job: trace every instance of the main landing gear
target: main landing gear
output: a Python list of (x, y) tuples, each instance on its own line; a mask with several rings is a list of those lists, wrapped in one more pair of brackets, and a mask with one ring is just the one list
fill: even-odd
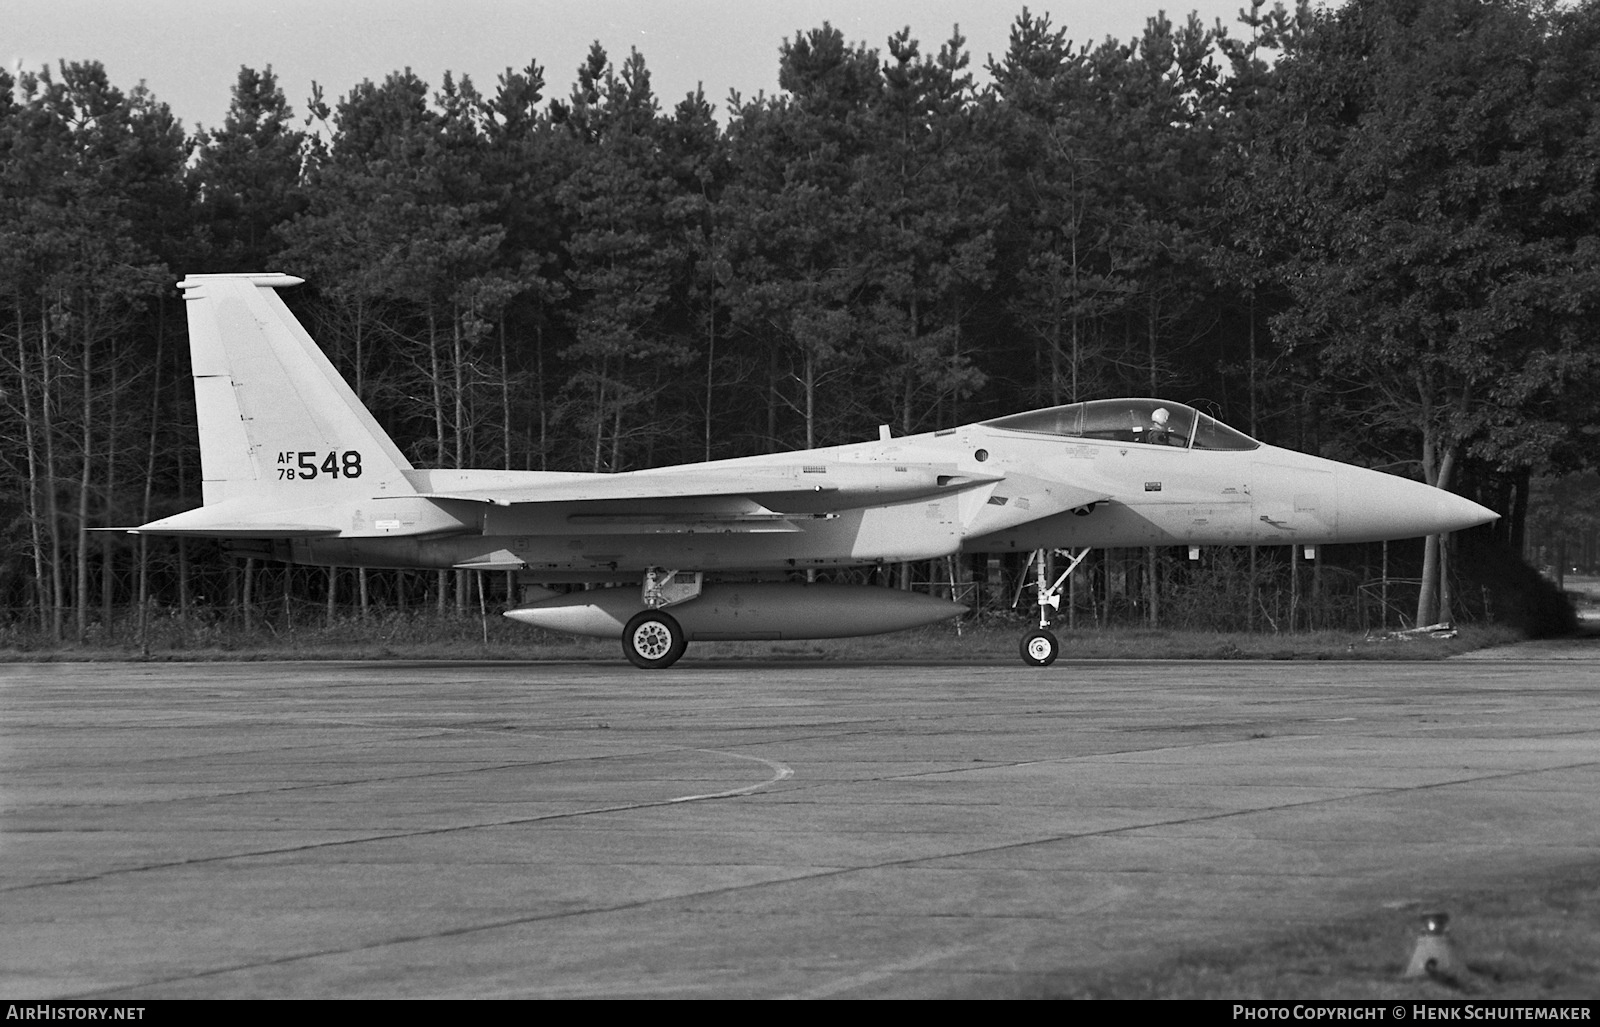
[(687, 649), (687, 640), (683, 629), (670, 614), (657, 610), (645, 610), (633, 616), (625, 626), (622, 639), (624, 652), (630, 662), (643, 669), (662, 669), (675, 663)]
[(640, 597), (647, 608), (629, 619), (622, 632), (622, 645), (625, 656), (635, 666), (646, 669), (663, 669), (672, 665), (683, 655), (687, 647), (687, 636), (675, 618), (664, 611), (665, 607), (698, 598), (703, 588), (703, 573), (695, 572), (686, 576), (686, 580), (678, 580), (679, 570), (668, 571), (663, 575), (654, 567), (646, 572)]
[[(1085, 548), (1074, 556), (1069, 550), (1056, 550), (1057, 554), (1069, 557), (1072, 562), (1052, 583), (1047, 578), (1047, 549), (1036, 550), (1031, 554), (1029, 564), (1036, 567), (1036, 600), (1039, 611), (1039, 627), (1024, 636), (1019, 647), (1022, 660), (1029, 665), (1039, 667), (1049, 666), (1057, 659), (1060, 649), (1059, 641), (1049, 629), (1051, 613), (1059, 609), (1062, 588), (1090, 550)], [(1018, 586), (1018, 601), (1023, 586)]]

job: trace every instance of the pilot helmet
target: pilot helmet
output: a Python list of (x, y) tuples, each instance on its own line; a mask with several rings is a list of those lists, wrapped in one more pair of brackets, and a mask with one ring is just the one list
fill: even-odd
[(1168, 410), (1164, 407), (1158, 407), (1151, 413), (1151, 419), (1154, 424), (1161, 427), (1167, 426), (1170, 415)]

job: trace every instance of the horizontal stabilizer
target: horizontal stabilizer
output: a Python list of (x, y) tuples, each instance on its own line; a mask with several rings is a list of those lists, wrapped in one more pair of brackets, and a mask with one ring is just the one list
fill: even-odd
[(126, 530), (130, 533), (162, 536), (258, 539), (335, 536), (340, 534), (339, 528), (319, 522), (318, 510), (303, 511), (313, 516), (302, 519), (288, 519), (299, 511), (284, 510), (256, 511), (252, 499), (246, 497), (186, 511)]
[(159, 521), (149, 525), (134, 528), (118, 529), (131, 534), (153, 535), (179, 537), (209, 537), (233, 539), (268, 539), (298, 537), (329, 537), (339, 535), (339, 529), (325, 526), (310, 526), (299, 524), (231, 524), (221, 523), (199, 528), (176, 528), (159, 526)]

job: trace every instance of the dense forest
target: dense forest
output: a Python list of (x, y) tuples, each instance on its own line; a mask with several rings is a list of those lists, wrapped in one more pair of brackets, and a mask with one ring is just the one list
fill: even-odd
[[(146, 87), (120, 88), (92, 61), (0, 77), (0, 599), (9, 621), (79, 638), (135, 605), (198, 612), (239, 606), (249, 581), (211, 545), (106, 532), (199, 505), (198, 459), (179, 278), (188, 272), (285, 271), (308, 281), (283, 295), (416, 465), (612, 471), (875, 438), (879, 424), (909, 434), (1035, 407), (1127, 393), (1187, 401), (1265, 441), (1408, 475), (1469, 495), (1504, 514), (1483, 541), (1562, 563), (1595, 559), (1594, 467), (1600, 436), (1600, 349), (1592, 339), (1600, 297), (1600, 0), (1354, 0), (1332, 11), (1252, 2), (1232, 27), (1154, 16), (1138, 39), (1084, 44), (1025, 8), (980, 82), (958, 31), (933, 48), (905, 29), (878, 46), (852, 42), (828, 24), (782, 42), (778, 95), (657, 98), (643, 53), (612, 57), (597, 43), (564, 92), (535, 60), (486, 86), (450, 75), (431, 85), (406, 69), (292, 106), (270, 69), (241, 68), (224, 125), (191, 135)], [(334, 604), (468, 602), (467, 586), (430, 575), (345, 577), (307, 569), (282, 576), (281, 593)], [(1415, 574), (1436, 583), (1450, 548), (1429, 544)], [(1438, 615), (1432, 584), (1412, 593), (1419, 619)]]

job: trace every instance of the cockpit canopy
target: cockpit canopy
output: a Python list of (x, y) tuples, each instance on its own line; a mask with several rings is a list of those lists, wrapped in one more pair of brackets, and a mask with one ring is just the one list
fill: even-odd
[(1254, 450), (1261, 443), (1186, 405), (1158, 399), (1136, 398), (1090, 401), (1011, 415), (983, 422), (986, 426), (1010, 430), (1069, 437), (1209, 450)]

